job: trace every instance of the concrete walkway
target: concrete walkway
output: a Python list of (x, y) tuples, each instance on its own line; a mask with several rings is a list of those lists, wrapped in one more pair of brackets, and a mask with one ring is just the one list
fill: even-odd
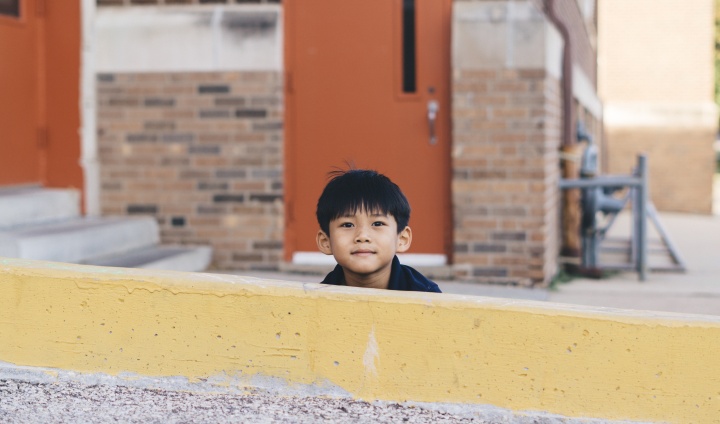
[[(660, 213), (660, 219), (674, 244), (685, 261), (688, 269), (686, 273), (649, 273), (645, 282), (639, 282), (637, 273), (622, 273), (603, 279), (575, 279), (567, 283), (561, 283), (554, 289), (528, 289), (449, 281), (437, 281), (444, 293), (523, 299), (619, 308), (716, 315), (720, 315), (720, 215), (701, 215), (670, 213)], [(307, 282), (318, 282), (321, 278), (315, 275), (309, 275), (237, 271), (238, 274), (274, 279)], [(620, 235), (625, 231), (620, 219), (612, 228), (618, 227)], [(630, 234), (628, 228), (625, 235)]]
[(720, 215), (709, 216), (671, 213), (660, 213), (660, 219), (687, 265), (687, 273), (649, 273), (645, 282), (639, 282), (636, 273), (622, 273), (603, 280), (578, 279), (561, 285), (554, 291), (549, 292), (548, 300), (554, 302), (623, 308), (689, 313), (720, 315)]
[(714, 174), (713, 214), (712, 216), (674, 213), (660, 213), (660, 219), (687, 266), (687, 273), (650, 273), (645, 282), (639, 282), (636, 273), (622, 273), (603, 280), (580, 279), (561, 285), (554, 291), (549, 292), (548, 300), (555, 302), (622, 308), (716, 315), (720, 315), (720, 174)]

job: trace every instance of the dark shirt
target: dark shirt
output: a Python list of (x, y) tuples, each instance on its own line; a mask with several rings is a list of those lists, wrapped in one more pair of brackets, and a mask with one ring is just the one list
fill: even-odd
[[(441, 291), (436, 283), (428, 279), (416, 270), (408, 266), (401, 265), (396, 255), (392, 261), (390, 278), (388, 288), (390, 290), (414, 291), (425, 292), (435, 292), (440, 293)], [(346, 285), (343, 270), (341, 266), (337, 265), (325, 278), (321, 283), (335, 285)]]

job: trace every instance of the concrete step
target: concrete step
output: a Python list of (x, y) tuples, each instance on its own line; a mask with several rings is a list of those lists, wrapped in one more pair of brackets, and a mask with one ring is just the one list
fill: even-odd
[(31, 186), (19, 186), (15, 187), (0, 188), (0, 229), (5, 229), (78, 218), (80, 214), (80, 194), (78, 190), (70, 189), (50, 189)]
[(203, 271), (210, 264), (212, 249), (206, 246), (159, 246), (159, 226), (153, 217), (80, 217), (80, 194), (78, 190), (68, 189), (48, 189), (34, 186), (0, 187), (0, 256), (97, 265), (188, 271)]
[(149, 247), (159, 243), (159, 230), (155, 219), (151, 217), (87, 217), (64, 221), (0, 230), (0, 256), (74, 263), (79, 263), (95, 258), (127, 252), (140, 248)]
[[(599, 261), (601, 268), (609, 270), (622, 270), (635, 269), (635, 265), (631, 260), (631, 246), (629, 240), (618, 240), (613, 239), (605, 241), (600, 249)], [(661, 271), (675, 272), (682, 271), (682, 267), (676, 263), (667, 247), (663, 244), (662, 240), (656, 239), (649, 239), (648, 244), (647, 258), (648, 264), (648, 270), (656, 272), (663, 272)]]
[(184, 246), (160, 245), (142, 248), (121, 254), (115, 254), (83, 261), (84, 264), (105, 266), (182, 271), (194, 272), (206, 270), (210, 263), (213, 250), (208, 246)]

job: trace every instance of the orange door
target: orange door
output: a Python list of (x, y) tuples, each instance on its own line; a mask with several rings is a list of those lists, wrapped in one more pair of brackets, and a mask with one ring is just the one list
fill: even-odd
[[(326, 182), (328, 172), (349, 162), (360, 168), (375, 169), (387, 175), (401, 187), (411, 203), (412, 211), (410, 223), (414, 236), (411, 253), (443, 255), (448, 260), (451, 251), (449, 97), (450, 0), (289, 0), (284, 3), (286, 18), (286, 147), (286, 259), (291, 260), (295, 252), (316, 252), (315, 237), (318, 227), (314, 214), (317, 200)], [(435, 120), (429, 119), (429, 112), (437, 107)]]
[(44, 126), (44, 111), (41, 106), (43, 77), (39, 70), (42, 64), (43, 56), (42, 42), (43, 38), (42, 28), (36, 16), (35, 3), (25, 0), (18, 0), (19, 16), (14, 16), (14, 9), (10, 7), (0, 8), (0, 56), (4, 59), (0, 60), (0, 135), (2, 150), (0, 154), (0, 185), (39, 183), (41, 179), (40, 171), (41, 149), (39, 142)]
[(2, 149), (0, 156), (0, 185), (29, 184), (42, 184), (47, 186), (83, 188), (82, 173), (80, 165), (80, 108), (79, 104), (81, 27), (80, 20), (80, 1), (56, 2), (37, 0), (0, 0), (0, 68), (0, 137)]
[(80, 133), (81, 123), (80, 101), (81, 61), (81, 1), (53, 1), (45, 0), (44, 22), (46, 38), (45, 58), (46, 90), (47, 159), (44, 163), (44, 184), (54, 187), (71, 187), (79, 189), (83, 188), (83, 177), (80, 163), (81, 149)]

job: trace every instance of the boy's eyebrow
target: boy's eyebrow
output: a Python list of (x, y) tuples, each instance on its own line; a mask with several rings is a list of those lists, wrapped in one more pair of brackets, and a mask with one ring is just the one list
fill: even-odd
[[(386, 217), (389, 215), (386, 213), (378, 212), (374, 212), (369, 214), (369, 216), (374, 217)], [(357, 214), (358, 213), (354, 213), (348, 212), (338, 217), (341, 218), (354, 218)]]

